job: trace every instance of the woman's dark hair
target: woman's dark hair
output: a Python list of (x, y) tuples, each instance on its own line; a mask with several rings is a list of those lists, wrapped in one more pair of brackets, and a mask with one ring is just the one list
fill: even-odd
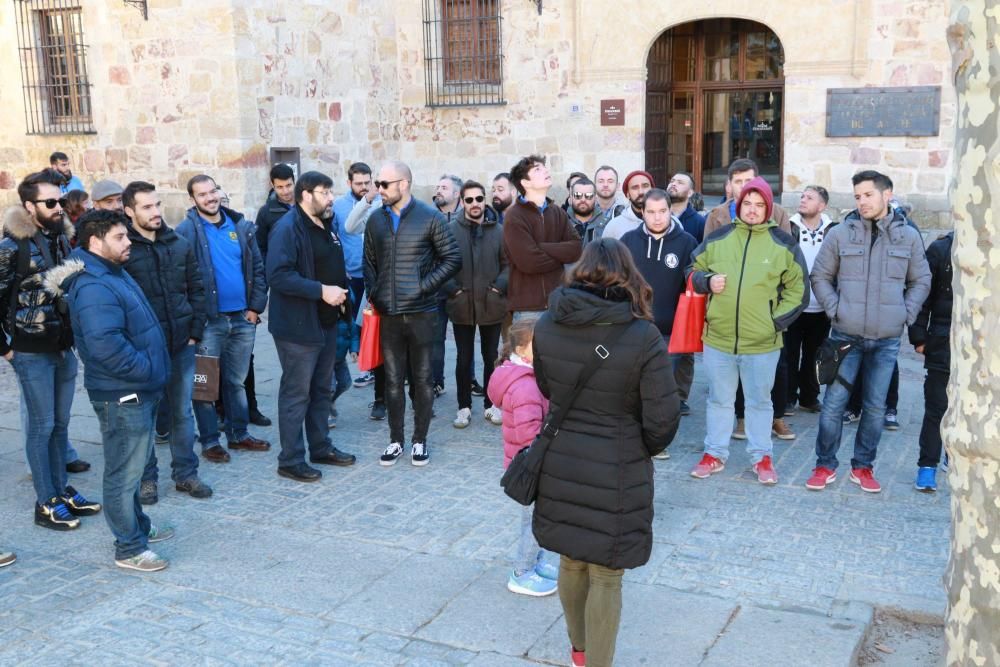
[(636, 318), (652, 320), (652, 289), (639, 272), (628, 249), (616, 239), (608, 238), (601, 238), (586, 245), (579, 261), (567, 275), (565, 281), (567, 285), (580, 285), (595, 293), (615, 291), (625, 292), (630, 302), (632, 313)]
[(505, 361), (509, 360), (512, 353), (514, 353), (515, 349), (530, 344), (533, 338), (533, 332), (537, 319), (529, 317), (513, 322), (509, 328), (500, 351), (500, 355), (495, 364), (498, 368)]
[(88, 192), (81, 190), (71, 190), (64, 196), (67, 202), (65, 211), (71, 222), (75, 223), (80, 216), (86, 212), (85, 203), (89, 198)]

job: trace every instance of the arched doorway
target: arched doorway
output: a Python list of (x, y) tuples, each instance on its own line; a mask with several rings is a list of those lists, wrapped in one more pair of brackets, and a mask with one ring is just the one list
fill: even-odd
[(781, 189), (782, 150), (783, 50), (780, 41), (772, 30), (760, 23), (738, 19), (711, 19), (679, 25), (663, 33), (650, 48), (647, 63), (645, 164), (658, 184), (666, 184), (673, 173), (684, 171), (694, 176), (696, 190), (708, 195), (723, 195), (729, 162), (742, 156), (753, 159), (776, 193)]

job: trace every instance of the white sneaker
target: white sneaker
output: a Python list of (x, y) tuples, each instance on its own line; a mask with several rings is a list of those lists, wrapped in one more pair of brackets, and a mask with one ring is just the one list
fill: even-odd
[(502, 425), (502, 413), (501, 409), (495, 406), (492, 406), (484, 411), (484, 418), (489, 422), (495, 425)]
[(670, 455), (665, 448), (663, 451), (651, 457), (658, 460), (666, 460), (670, 459)]
[(380, 458), (380, 465), (385, 466), (390, 466), (394, 465), (403, 452), (402, 444), (397, 442), (393, 442), (386, 448)]
[(415, 466), (424, 466), (428, 464), (429, 460), (429, 453), (425, 443), (418, 443), (414, 442), (411, 446), (411, 463)]
[(455, 420), (453, 422), (453, 426), (456, 428), (466, 428), (471, 422), (471, 408), (462, 408), (457, 411)]

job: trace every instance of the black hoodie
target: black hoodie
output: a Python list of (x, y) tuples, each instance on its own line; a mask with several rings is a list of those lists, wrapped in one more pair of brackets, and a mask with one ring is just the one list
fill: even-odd
[(691, 256), (698, 242), (674, 219), (668, 232), (658, 240), (652, 237), (643, 225), (623, 235), (620, 240), (629, 250), (640, 272), (653, 289), (653, 310), (654, 322), (662, 334), (668, 337), (671, 333), (678, 299), (685, 289), (685, 273), (691, 262)]

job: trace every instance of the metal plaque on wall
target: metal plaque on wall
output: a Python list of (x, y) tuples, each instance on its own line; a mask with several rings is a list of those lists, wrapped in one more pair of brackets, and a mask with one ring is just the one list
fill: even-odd
[(839, 88), (827, 90), (826, 137), (897, 136), (938, 136), (939, 129), (941, 88), (937, 86), (917, 86), (912, 87), (878, 88)]

